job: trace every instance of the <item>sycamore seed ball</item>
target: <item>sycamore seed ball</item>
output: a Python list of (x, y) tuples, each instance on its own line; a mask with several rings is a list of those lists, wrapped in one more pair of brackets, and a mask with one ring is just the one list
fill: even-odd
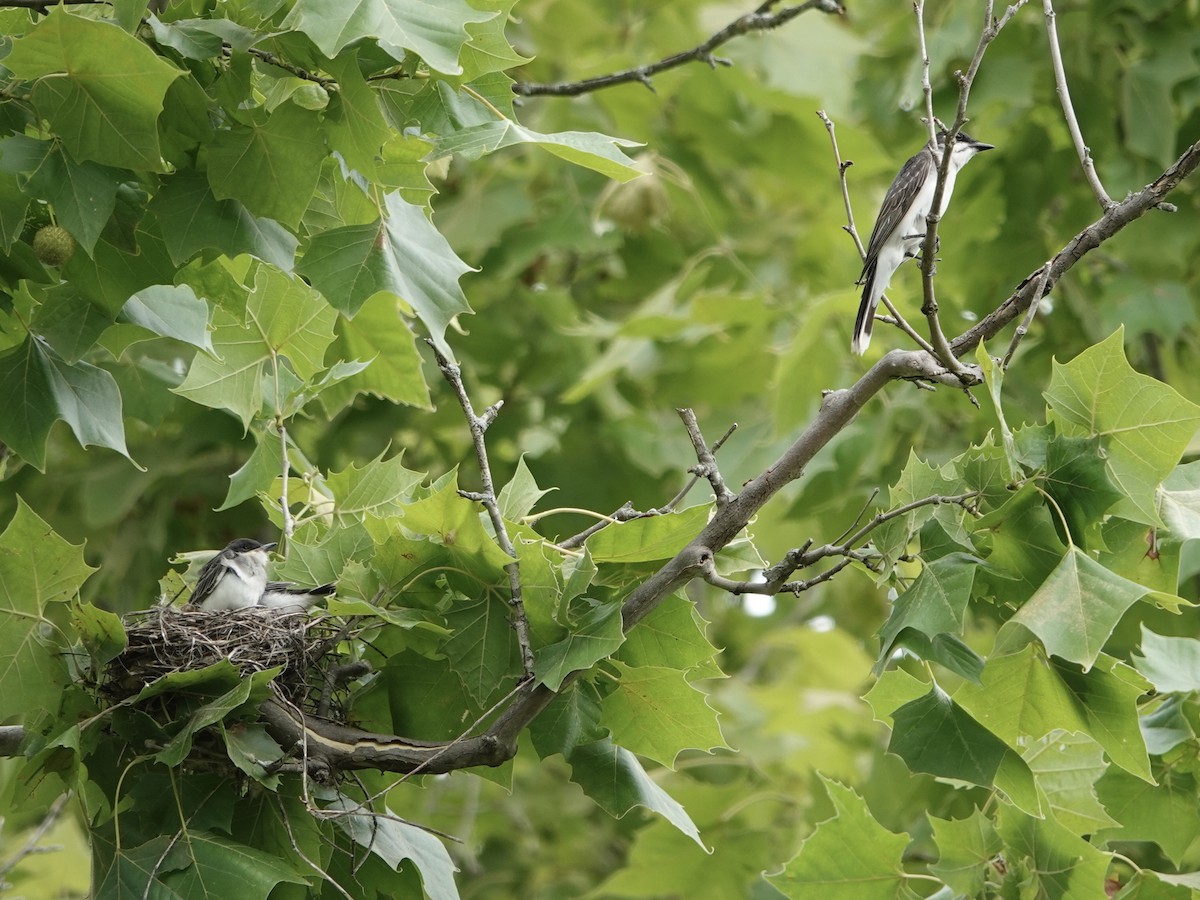
[(36, 256), (43, 264), (53, 266), (60, 266), (66, 263), (72, 256), (76, 248), (76, 242), (69, 232), (60, 226), (54, 225), (47, 225), (38, 230), (33, 239), (32, 245)]

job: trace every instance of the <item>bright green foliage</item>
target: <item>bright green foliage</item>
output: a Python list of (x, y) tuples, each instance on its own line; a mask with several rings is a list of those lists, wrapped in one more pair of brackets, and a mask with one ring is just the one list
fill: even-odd
[[(1200, 894), (1200, 630), (1197, 626), (1200, 516), (1197, 192), (1193, 183), (1086, 255), (1056, 283), (1007, 368), (1009, 328), (972, 354), (986, 381), (971, 393), (889, 384), (711, 558), (720, 577), (747, 580), (804, 544), (848, 551), (792, 574), (812, 587), (768, 600), (673, 576), (634, 627), (622, 603), (722, 514), (705, 478), (675, 500), (697, 457), (674, 409), (692, 407), (709, 445), (738, 422), (716, 457), (731, 492), (769, 469), (820, 411), (823, 390), (847, 388), (871, 365), (847, 352), (859, 270), (822, 109), (833, 118), (860, 238), (899, 164), (923, 143), (921, 73), (909, 4), (858, 0), (843, 18), (811, 9), (776, 29), (723, 43), (714, 59), (571, 99), (514, 94), (513, 85), (593, 77), (684, 51), (757, 4), (564, 0), (230, 0), (220, 3), (120, 1), (0, 11), (0, 703), (0, 726), (24, 725), (23, 757), (0, 760), (3, 878), (29, 897), (57, 890), (42, 853), (3, 867), (59, 795), (74, 797), (56, 828), (89, 843), (95, 897), (236, 897), (757, 897), (1187, 898)], [(242, 674), (234, 660), (160, 676), (118, 706), (94, 684), (127, 643), (121, 613), (184, 599), (209, 553), (239, 535), (282, 542), (272, 577), (338, 588), (319, 614), (363, 629), (339, 647), (372, 668), (337, 691), (332, 716), (385, 735), (444, 742), (481, 734), (521, 691), (554, 696), (519, 736), (514, 760), (434, 778), (364, 770), (326, 785), (304, 780), (260, 716), (279, 669)], [(1082, 178), (1053, 86), (1041, 8), (1026, 4), (990, 45), (969, 99), (970, 132), (999, 146), (964, 171), (940, 229), (937, 295), (943, 328), (954, 337), (1101, 214)], [(1056, 4), (1079, 123), (1108, 192), (1117, 199), (1151, 181), (1196, 139), (1200, 30), (1195, 4)], [(979, 34), (979, 3), (954, 0), (925, 7), (935, 113), (948, 120)], [(477, 499), (483, 488), (472, 432), (481, 426), (511, 554)], [(898, 270), (888, 295), (921, 328), (916, 265)], [(34, 235), (61, 227), (77, 245), (68, 260), (39, 261)], [(428, 345), (458, 367), (478, 420), (468, 424)], [(514, 571), (532, 639), (528, 674), (514, 628)], [(870, 354), (909, 346), (901, 332), (879, 324)], [(78, 849), (62, 851), (62, 870), (90, 868)]]

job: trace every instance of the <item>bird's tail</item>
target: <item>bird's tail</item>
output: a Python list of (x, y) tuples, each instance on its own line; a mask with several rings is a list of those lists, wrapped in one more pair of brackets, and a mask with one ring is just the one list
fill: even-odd
[(883, 290), (876, 291), (875, 286), (877, 273), (878, 259), (873, 259), (866, 264), (860, 283), (864, 284), (861, 302), (858, 311), (853, 334), (851, 347), (854, 354), (863, 355), (870, 342), (875, 312)]

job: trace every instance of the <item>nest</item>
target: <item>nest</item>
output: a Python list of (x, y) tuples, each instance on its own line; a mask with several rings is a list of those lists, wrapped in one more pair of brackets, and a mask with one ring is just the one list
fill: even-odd
[(320, 691), (325, 681), (324, 670), (341, 660), (332, 652), (345, 635), (328, 617), (311, 617), (303, 611), (290, 612), (255, 608), (233, 611), (209, 612), (195, 609), (160, 606), (124, 617), (127, 648), (109, 663), (102, 679), (102, 689), (115, 702), (136, 695), (143, 687), (161, 677), (184, 671), (201, 669), (227, 659), (243, 676), (280, 666), (281, 671), (274, 679), (275, 688), (289, 700), (302, 706), (313, 689)]

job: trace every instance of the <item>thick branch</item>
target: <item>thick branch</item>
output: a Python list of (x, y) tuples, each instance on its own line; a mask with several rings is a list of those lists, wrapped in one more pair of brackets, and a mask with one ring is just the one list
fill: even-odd
[(768, 0), (753, 12), (743, 15), (692, 49), (674, 54), (656, 62), (605, 75), (574, 82), (547, 83), (517, 82), (511, 87), (515, 94), (526, 96), (575, 96), (614, 85), (637, 82), (652, 88), (651, 77), (663, 71), (696, 61), (705, 62), (711, 66), (731, 65), (730, 61), (712, 55), (715, 49), (734, 38), (753, 32), (769, 30), (779, 27), (802, 13), (815, 9), (831, 14), (844, 14), (844, 8), (838, 0), (807, 0), (803, 3), (782, 9), (775, 13), (767, 12), (777, 0)]

